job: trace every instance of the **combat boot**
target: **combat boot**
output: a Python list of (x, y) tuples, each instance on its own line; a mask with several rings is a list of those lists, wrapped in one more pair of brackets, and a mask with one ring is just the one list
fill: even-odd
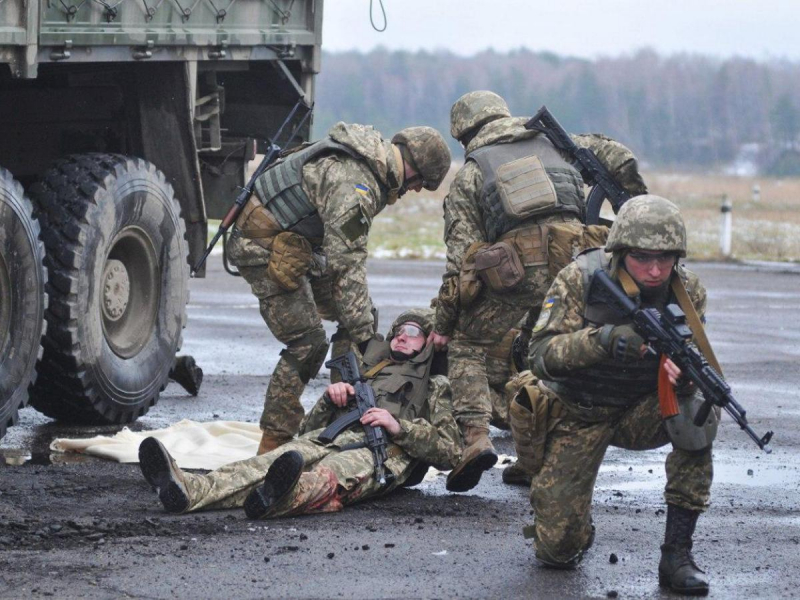
[(452, 492), (463, 492), (474, 488), (479, 482), (483, 472), (491, 468), (496, 464), (498, 457), (488, 435), (488, 427), (472, 426), (466, 426), (464, 432), (464, 442), (465, 446), (460, 463), (447, 476), (446, 489)]
[(502, 481), (509, 485), (517, 485), (530, 487), (532, 481), (532, 477), (529, 472), (522, 467), (518, 461), (502, 470)]
[(148, 437), (140, 444), (138, 452), (141, 471), (147, 481), (156, 491), (165, 510), (170, 513), (184, 513), (189, 507), (190, 501), (183, 474), (171, 456), (161, 442), (152, 437)]
[(659, 585), (670, 589), (676, 592), (688, 595), (706, 595), (709, 591), (709, 584), (704, 572), (696, 565), (691, 551), (693, 544), (692, 538), (697, 520), (700, 513), (683, 508), (668, 503), (667, 520), (665, 542), (661, 547), (661, 558), (659, 566)]
[(196, 363), (195, 359), (190, 355), (176, 357), (172, 368), (168, 373), (169, 378), (177, 382), (192, 396), (197, 396), (199, 392), (203, 379), (203, 371)]
[(290, 441), (290, 437), (276, 436), (266, 431), (262, 431), (262, 435), (257, 452), (257, 455), (261, 455), (271, 451)]
[(299, 452), (293, 450), (281, 454), (270, 466), (261, 485), (252, 490), (245, 500), (244, 509), (248, 519), (261, 519), (267, 517), (283, 500), (287, 498), (299, 480), (304, 468), (304, 459)]

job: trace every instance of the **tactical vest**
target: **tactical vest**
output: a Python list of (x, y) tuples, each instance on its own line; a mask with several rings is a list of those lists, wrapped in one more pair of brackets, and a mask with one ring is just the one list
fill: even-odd
[(304, 165), (325, 153), (340, 152), (355, 158), (362, 158), (349, 147), (334, 141), (329, 137), (290, 154), (282, 160), (265, 171), (255, 182), (255, 191), (259, 199), (270, 212), (285, 231), (291, 231), (308, 238), (321, 240), (324, 236), (324, 225), (316, 207), (302, 188), (302, 173)]
[[(547, 386), (561, 396), (582, 405), (595, 406), (624, 407), (632, 405), (645, 396), (657, 391), (659, 362), (657, 357), (648, 356), (634, 363), (623, 363), (608, 357), (588, 367), (571, 371), (568, 377), (559, 377), (545, 382)], [(586, 251), (578, 256), (576, 260), (581, 272), (584, 284), (584, 327), (599, 328), (607, 324), (618, 325), (633, 323), (629, 317), (622, 317), (608, 305), (593, 299), (590, 295), (591, 281), (594, 273), (599, 267), (609, 272), (610, 256), (601, 248)]]
[[(488, 242), (493, 243), (502, 235), (522, 225), (534, 223), (540, 218), (557, 214), (573, 214), (577, 217), (581, 217), (585, 211), (584, 186), (583, 181), (578, 171), (566, 161), (548, 139), (541, 134), (531, 138), (513, 143), (495, 144), (482, 147), (468, 154), (465, 159), (475, 161), (484, 177), (480, 200)], [(555, 190), (556, 201), (524, 219), (519, 219), (506, 213), (499, 197), (497, 183), (497, 171), (501, 166), (529, 156), (537, 156)], [(524, 175), (520, 185), (537, 184), (535, 180), (525, 181)]]
[[(429, 419), (428, 391), (433, 345), (431, 344), (415, 357), (401, 363), (391, 363), (381, 369), (369, 382), (374, 392), (377, 406), (386, 409), (397, 419), (412, 420), (416, 418)], [(365, 366), (364, 371), (367, 371), (390, 357), (390, 341), (370, 341), (362, 359)]]

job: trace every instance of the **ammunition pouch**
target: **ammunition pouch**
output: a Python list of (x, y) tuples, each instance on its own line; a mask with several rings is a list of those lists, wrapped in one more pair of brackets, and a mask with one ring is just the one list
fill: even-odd
[(503, 235), (499, 241), (508, 243), (516, 250), (518, 254), (523, 267), (541, 266), (548, 264), (548, 258), (547, 233), (549, 225), (543, 225), (536, 224), (515, 229)]
[(261, 203), (256, 196), (252, 195), (246, 203), (236, 222), (236, 225), (242, 237), (249, 239), (260, 246), (269, 250), (276, 235), (280, 233), (282, 229), (280, 225), (274, 217)]
[(528, 371), (522, 373), (519, 377), (527, 377), (527, 381), (511, 402), (509, 413), (512, 435), (514, 441), (520, 467), (532, 476), (538, 474), (543, 465), (548, 433), (552, 430), (564, 413), (563, 405), (543, 392), (533, 374)]
[(483, 288), (483, 284), (476, 271), (475, 256), (478, 251), (489, 247), (489, 243), (479, 242), (473, 242), (468, 248), (462, 260), (462, 265), (458, 280), (460, 304), (463, 309), (471, 306), (480, 293)]
[(307, 239), (293, 232), (284, 231), (276, 235), (273, 240), (268, 267), (268, 274), (271, 279), (286, 291), (294, 291), (300, 287), (302, 279), (308, 271), (313, 259), (311, 245)]
[(505, 242), (498, 242), (493, 245), (475, 252), (475, 265), (478, 276), (492, 291), (500, 293), (510, 291), (524, 279), (524, 268), (517, 252), (511, 245)]
[(555, 223), (548, 224), (546, 233), (549, 274), (553, 278), (580, 253), (588, 248), (601, 247), (605, 245), (609, 231), (608, 227), (597, 225), (584, 225), (574, 222), (572, 223)]

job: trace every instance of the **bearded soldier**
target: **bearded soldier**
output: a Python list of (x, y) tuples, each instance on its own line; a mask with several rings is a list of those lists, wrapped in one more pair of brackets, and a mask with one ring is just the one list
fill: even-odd
[[(265, 454), (225, 466), (206, 475), (187, 474), (177, 467), (164, 447), (154, 438), (147, 438), (140, 446), (139, 454), (143, 476), (155, 488), (165, 509), (173, 513), (244, 506), (247, 516), (254, 519), (340, 510), (344, 506), (394, 489), (419, 483), (430, 465), (445, 471), (457, 463), (460, 451), (459, 432), (451, 412), (449, 384), (444, 376), (430, 374), (434, 347), (425, 343), (432, 326), (432, 310), (408, 310), (395, 320), (387, 342), (375, 338), (367, 344), (363, 357), (364, 375), (375, 393), (376, 407), (368, 410), (361, 419), (328, 443), (317, 439), (323, 429), (346, 411), (347, 398), (355, 392), (351, 385), (343, 382), (332, 384), (306, 418), (299, 438)], [(375, 479), (373, 454), (364, 445), (363, 424), (384, 427), (390, 441), (385, 466), (391, 474), (383, 486)]]
[(256, 180), (255, 189), (234, 228), (226, 251), (259, 300), (261, 314), (274, 336), (286, 346), (270, 380), (260, 424), (263, 434), (258, 453), (267, 452), (290, 440), (297, 432), (304, 412), (299, 400), (307, 382), (317, 374), (329, 349), (321, 318), (339, 323), (338, 339), (361, 346), (374, 336), (374, 320), (366, 280), (367, 237), (373, 218), (387, 205), (395, 203), (407, 190), (437, 189), (450, 166), (450, 153), (442, 136), (429, 126), (403, 129), (388, 142), (370, 126), (337, 123), (323, 140), (303, 147), (285, 156)]
[[(447, 247), (446, 270), (438, 297), (435, 331), (430, 337), (438, 349), (449, 343), (448, 373), (453, 389), (454, 414), (462, 432), (465, 447), (461, 462), (447, 477), (447, 490), (464, 491), (476, 486), (483, 472), (495, 464), (497, 456), (487, 434), (492, 412), (485, 356), (531, 309), (538, 308), (551, 281), (547, 247), (547, 230), (556, 226), (569, 226), (579, 229), (585, 208), (584, 183), (579, 172), (561, 155), (544, 135), (524, 128), (527, 118), (512, 118), (504, 99), (489, 91), (475, 91), (458, 98), (451, 110), (451, 134), (466, 148), (465, 164), (457, 174), (444, 201), (445, 239)], [(628, 191), (634, 194), (646, 192), (635, 158), (627, 148), (601, 135), (573, 136), (578, 145), (590, 147)]]
[[(628, 317), (620, 317), (591, 285), (595, 272), (602, 269), (644, 308), (663, 310), (667, 304), (678, 304), (685, 313), (697, 339), (701, 334), (707, 294), (696, 276), (677, 263), (686, 253), (685, 225), (676, 206), (666, 199), (646, 194), (627, 201), (619, 212), (604, 248), (584, 252), (555, 278), (532, 334), (528, 361), (539, 382), (524, 389), (512, 404), (512, 426), (520, 460), (533, 475), (531, 494), (536, 523), (526, 529), (526, 536), (534, 538), (536, 557), (547, 566), (569, 569), (577, 565), (595, 538), (590, 506), (596, 477), (608, 445), (629, 449), (653, 449), (671, 442), (673, 447), (666, 460), (667, 525), (659, 569), (659, 583), (681, 593), (707, 594), (708, 581), (692, 557), (692, 538), (698, 516), (708, 506), (712, 476), (711, 444), (716, 433), (718, 414), (713, 410), (703, 427), (696, 427), (692, 421), (703, 400), (690, 382), (682, 382), (680, 368), (649, 350)], [(676, 393), (681, 415), (663, 421), (659, 409), (659, 396)]]

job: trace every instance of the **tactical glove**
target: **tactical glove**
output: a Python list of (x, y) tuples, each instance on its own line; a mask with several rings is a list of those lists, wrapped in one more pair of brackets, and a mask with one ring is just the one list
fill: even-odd
[(526, 334), (524, 331), (522, 331), (516, 335), (512, 343), (512, 357), (514, 365), (518, 373), (528, 369), (528, 348), (530, 341), (530, 333)]
[(622, 362), (633, 362), (642, 358), (641, 347), (645, 342), (642, 336), (636, 331), (632, 325), (620, 325), (612, 328), (607, 335), (601, 335), (601, 341), (607, 340), (604, 346), (611, 357)]

